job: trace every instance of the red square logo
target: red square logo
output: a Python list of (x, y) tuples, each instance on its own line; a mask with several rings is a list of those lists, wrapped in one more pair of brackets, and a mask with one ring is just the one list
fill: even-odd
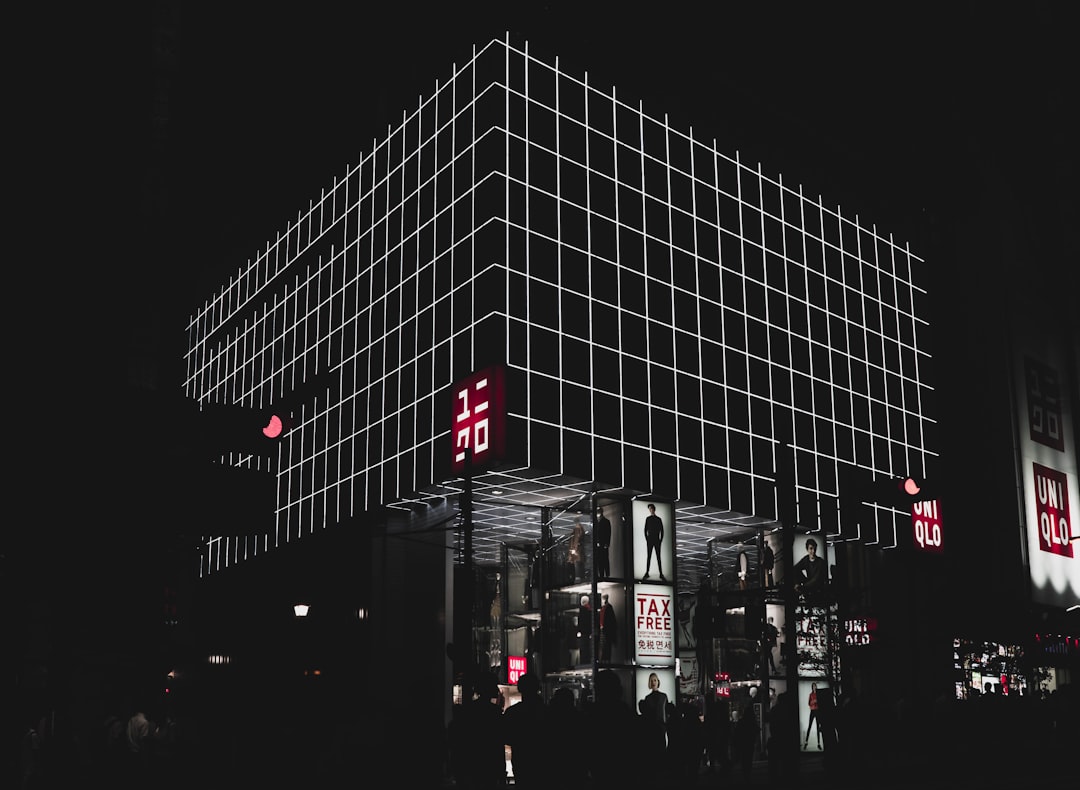
[(1070, 540), (1071, 521), (1068, 496), (1067, 479), (1066, 474), (1033, 462), (1034, 473), (1036, 513), (1037, 523), (1033, 526), (1038, 530), (1040, 550), (1070, 558), (1074, 556), (1072, 544)]
[(935, 553), (943, 553), (943, 530), (939, 500), (926, 500), (912, 503), (913, 539), (916, 547), (923, 551)]
[(473, 467), (480, 466), (489, 461), (503, 458), (505, 449), (505, 402), (503, 369), (496, 366), (477, 371), (455, 385), (453, 389), (452, 440), (452, 471), (459, 474), (465, 470), (466, 450), (471, 449)]

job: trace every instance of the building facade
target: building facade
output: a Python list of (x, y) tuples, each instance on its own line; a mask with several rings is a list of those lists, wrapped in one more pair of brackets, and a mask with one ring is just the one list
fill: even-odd
[[(303, 209), (190, 318), (185, 394), (198, 404), (226, 403), (257, 409), (287, 403), (293, 425), (271, 452), (225, 452), (221, 464), (258, 470), (274, 480), (274, 518), (205, 537), (200, 574), (207, 578), (330, 528), (407, 533), (458, 524), (460, 495), (469, 493), (473, 531), (469, 560), (482, 567), (506, 563), (505, 546), (566, 537), (584, 512), (591, 531), (597, 498), (630, 508), (648, 497), (671, 509), (676, 539), (673, 591), (686, 595), (711, 582), (750, 545), (746, 570), (757, 577), (766, 538), (782, 525), (814, 537), (834, 565), (834, 547), (849, 543), (889, 550), (911, 544), (911, 513), (868, 499), (858, 519), (840, 519), (843, 480), (852, 470), (869, 479), (939, 475), (926, 264), (906, 243), (813, 194), (650, 114), (634, 99), (530, 54), (527, 46), (507, 39), (480, 46), (361, 158)], [(452, 428), (459, 383), (488, 368), (505, 376), (505, 444), (500, 455), (467, 475), (453, 469), (460, 444)], [(450, 529), (422, 567), (435, 600), (426, 646), (453, 635), (453, 565), (461, 550)], [(358, 560), (381, 575), (382, 602), (415, 597), (416, 564), (403, 558), (399, 577), (386, 556)], [(388, 644), (407, 640), (376, 599), (370, 609)]]
[[(334, 182), (191, 318), (185, 390), (194, 400), (268, 407), (315, 376), (320, 383), (294, 416), (296, 424), (271, 462), (279, 484), (275, 523), (206, 553), (204, 574), (382, 506), (411, 501), (455, 478), (450, 471), (450, 386), (493, 361), (505, 364), (511, 393), (508, 434), (518, 439), (513, 468), (521, 477), (558, 475), (669, 497), (689, 516), (698, 505), (717, 511), (776, 517), (775, 445), (784, 439), (794, 446), (799, 524), (836, 534), (837, 464), (848, 463), (885, 475), (932, 474), (936, 455), (923, 263), (905, 244), (776, 178), (644, 113), (639, 105), (497, 40), (480, 49), (351, 170)], [(897, 542), (891, 513), (873, 529), (883, 547)]]

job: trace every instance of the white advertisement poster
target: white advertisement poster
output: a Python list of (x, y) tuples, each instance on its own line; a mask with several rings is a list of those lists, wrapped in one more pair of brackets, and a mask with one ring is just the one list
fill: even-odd
[(632, 518), (634, 578), (641, 581), (662, 582), (670, 582), (673, 578), (673, 544), (674, 540), (673, 519), (673, 506), (669, 503), (646, 500), (633, 500), (631, 512)]
[(1080, 530), (1075, 524), (1078, 492), (1077, 461), (1069, 379), (1066, 373), (1069, 367), (1058, 343), (1045, 340), (1038, 342), (1033, 338), (1020, 338), (1014, 348), (1014, 379), (1016, 383), (1017, 419), (1020, 448), (1020, 483), (1024, 499), (1027, 553), (1034, 601), (1047, 605), (1067, 607), (1080, 603), (1080, 541), (1071, 540)]
[(676, 644), (675, 628), (676, 616), (674, 605), (673, 588), (661, 585), (639, 584), (634, 588), (634, 612), (635, 655), (638, 665), (659, 666), (675, 666)]
[(676, 677), (673, 669), (642, 669), (635, 672), (635, 707), (639, 714), (648, 717), (665, 726), (670, 712), (668, 706), (676, 703)]

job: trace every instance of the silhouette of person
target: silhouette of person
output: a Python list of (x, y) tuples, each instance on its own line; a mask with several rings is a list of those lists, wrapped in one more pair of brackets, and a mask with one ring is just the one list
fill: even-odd
[(706, 699), (706, 707), (704, 723), (707, 755), (711, 773), (725, 774), (730, 770), (731, 758), (730, 752), (732, 731), (731, 724), (731, 711), (729, 702), (727, 698), (718, 698), (711, 693)]
[[(591, 740), (582, 711), (577, 708), (573, 693), (570, 688), (564, 686), (555, 690), (547, 707), (547, 727), (544, 734), (546, 744), (544, 765), (545, 787), (556, 787), (579, 790), (588, 786), (590, 757), (591, 751), (579, 748), (565, 748), (566, 743), (581, 744)], [(550, 758), (555, 755), (561, 755), (558, 761)]]
[(772, 588), (774, 585), (774, 576), (773, 576), (775, 561), (775, 554), (770, 544), (766, 541), (764, 544), (762, 559), (762, 567), (764, 574), (764, 584), (766, 588)]
[(810, 732), (816, 725), (817, 743), (818, 750), (822, 749), (820, 722), (818, 718), (818, 706), (817, 683), (812, 683), (810, 692), (808, 698), (808, 704), (810, 713), (807, 730), (804, 739), (803, 750), (807, 749)]
[(501, 694), (494, 676), (490, 671), (482, 671), (475, 678), (473, 687), (468, 690), (468, 697), (463, 701), (453, 726), (451, 745), (455, 778), (461, 786), (475, 790), (483, 790), (505, 786), (506, 772)]
[(596, 673), (594, 702), (587, 712), (587, 731), (593, 735), (593, 746), (587, 751), (593, 790), (620, 790), (641, 784), (638, 780), (656, 768), (649, 759), (635, 760), (625, 758), (627, 754), (645, 754), (645, 739), (640, 717), (635, 716), (632, 709), (623, 698), (622, 681), (613, 669), (601, 669)]
[(30, 716), (27, 727), (22, 736), (20, 744), (20, 764), (21, 786), (22, 790), (35, 790), (44, 786), (43, 777), (42, 759), (43, 751), (43, 741), (37, 716)]
[(735, 754), (745, 782), (749, 784), (752, 774), (753, 759), (758, 733), (758, 725), (754, 715), (751, 702), (746, 702), (740, 711), (738, 720), (736, 724), (733, 737)]
[(771, 671), (776, 674), (777, 669), (774, 657), (774, 650), (777, 646), (779, 633), (777, 628), (774, 623), (774, 619), (771, 615), (764, 624), (762, 628), (761, 643), (762, 649), (766, 653)]
[(825, 561), (817, 555), (817, 540), (810, 538), (805, 542), (806, 554), (794, 565), (795, 581), (794, 590), (800, 594), (813, 594), (821, 592), (824, 588), (826, 578)]
[(154, 747), (159, 730), (157, 724), (141, 709), (137, 709), (128, 719), (125, 730), (128, 770), (128, 779), (134, 786), (143, 782), (149, 778)]
[(602, 605), (599, 612), (598, 624), (599, 636), (599, 661), (604, 662), (611, 662), (612, 649), (617, 642), (618, 626), (614, 608), (609, 601), (609, 595), (605, 592), (602, 596)]
[(672, 729), (671, 744), (674, 771), (677, 779), (689, 786), (696, 783), (705, 746), (704, 726), (700, 718), (697, 706), (692, 702), (683, 702), (678, 705)]
[(766, 747), (769, 763), (770, 785), (775, 786), (783, 786), (797, 774), (797, 740), (790, 739), (790, 733), (798, 729), (798, 716), (796, 699), (790, 692), (784, 691), (779, 693), (768, 715), (770, 737)]
[(598, 579), (607, 579), (610, 575), (610, 559), (609, 552), (612, 535), (611, 521), (604, 515), (604, 507), (600, 505), (597, 509), (597, 517), (594, 528), (594, 537), (596, 548), (596, 556), (595, 560), (597, 576)]
[(646, 580), (650, 578), (650, 573), (652, 558), (655, 553), (658, 572), (661, 581), (666, 581), (662, 568), (660, 549), (664, 534), (664, 528), (662, 520), (656, 514), (655, 504), (649, 503), (648, 508), (650, 515), (646, 517), (643, 531), (647, 549), (647, 560), (646, 571), (641, 580)]
[(536, 676), (530, 673), (525, 673), (519, 677), (517, 684), (521, 697), (519, 702), (509, 707), (503, 714), (505, 741), (511, 748), (511, 757), (515, 786), (523, 788), (537, 788), (546, 786), (544, 774), (545, 757), (543, 735), (546, 724), (546, 705), (541, 694), (540, 682)]

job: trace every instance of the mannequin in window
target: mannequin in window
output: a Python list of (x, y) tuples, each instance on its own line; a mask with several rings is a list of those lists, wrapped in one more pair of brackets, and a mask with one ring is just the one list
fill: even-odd
[(740, 549), (737, 556), (736, 563), (736, 569), (739, 587), (740, 590), (746, 590), (748, 586), (749, 567), (748, 558), (745, 550)]
[(593, 612), (589, 595), (581, 595), (576, 627), (576, 633), (580, 652), (578, 661), (582, 664), (591, 663), (592, 617)]
[(594, 538), (596, 546), (596, 570), (598, 579), (607, 579), (610, 575), (610, 562), (609, 551), (612, 532), (610, 520), (605, 516), (603, 506), (598, 506), (594, 531)]
[(764, 586), (771, 589), (774, 585), (774, 578), (773, 573), (775, 561), (774, 551), (768, 541), (765, 541), (763, 550), (762, 561), (762, 567), (764, 574)]
[(774, 651), (778, 644), (779, 632), (774, 623), (774, 618), (769, 616), (763, 626), (761, 638), (761, 646), (766, 655), (770, 669), (773, 674), (777, 674), (777, 668), (774, 656)]
[(570, 574), (572, 582), (582, 582), (584, 563), (584, 545), (586, 532), (579, 518), (575, 518), (574, 524), (569, 543), (568, 560)]
[(609, 601), (609, 595), (605, 592), (602, 596), (602, 605), (599, 612), (599, 660), (604, 663), (610, 662), (612, 650), (617, 641), (617, 622), (614, 608)]

